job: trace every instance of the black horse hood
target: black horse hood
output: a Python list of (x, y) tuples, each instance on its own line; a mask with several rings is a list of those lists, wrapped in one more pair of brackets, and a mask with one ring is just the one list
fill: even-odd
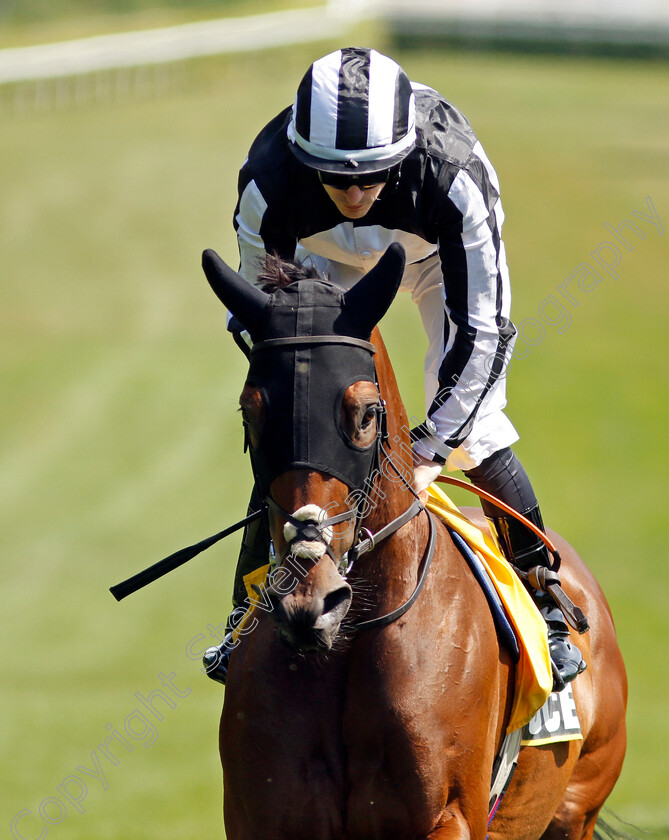
[(309, 279), (295, 282), (272, 293), (264, 311), (264, 316), (256, 328), (253, 336), (255, 341), (302, 336), (323, 336), (330, 335), (356, 337), (364, 340), (369, 339), (371, 331), (367, 332), (367, 325), (361, 324), (360, 320), (347, 304), (344, 290), (329, 281), (322, 279)]
[(205, 264), (205, 270), (216, 293), (248, 329), (253, 339), (247, 382), (261, 393), (264, 409), (264, 421), (257, 446), (251, 450), (255, 478), (263, 495), (268, 495), (271, 482), (284, 472), (301, 468), (317, 470), (341, 479), (350, 489), (362, 489), (373, 468), (378, 441), (364, 448), (355, 445), (344, 432), (341, 421), (343, 397), (348, 387), (358, 381), (376, 382), (373, 346), (368, 344), (371, 331), (394, 297), (402, 275), (404, 256), (400, 245), (396, 247), (367, 275), (349, 292), (327, 281), (319, 279), (299, 280), (268, 295), (250, 286), (216, 259)]

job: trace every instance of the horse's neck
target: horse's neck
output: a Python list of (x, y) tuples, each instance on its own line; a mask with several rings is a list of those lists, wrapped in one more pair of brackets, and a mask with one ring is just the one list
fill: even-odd
[(377, 349), (376, 364), (380, 393), (386, 404), (388, 437), (384, 444), (375, 485), (377, 499), (372, 498), (376, 503), (367, 523), (367, 527), (379, 527), (406, 510), (415, 498), (407, 486), (413, 484), (413, 470), (410, 438), (407, 414), (401, 398), (392, 366), (379, 332), (376, 327), (371, 339)]
[[(368, 512), (361, 524), (372, 534), (376, 534), (406, 512), (417, 499), (413, 491), (413, 467), (407, 414), (401, 399), (394, 373), (380, 335), (376, 329), (371, 338), (377, 349), (376, 364), (380, 393), (386, 403), (388, 436), (383, 445), (377, 474), (366, 500)], [(360, 556), (356, 569), (359, 578), (373, 589), (377, 608), (387, 613), (408, 599), (414, 589), (419, 567), (424, 554), (428, 535), (428, 524), (425, 516), (416, 515), (370, 551)]]

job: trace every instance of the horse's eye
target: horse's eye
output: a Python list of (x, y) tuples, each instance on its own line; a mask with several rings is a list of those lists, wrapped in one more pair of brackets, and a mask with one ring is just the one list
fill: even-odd
[(240, 398), (240, 411), (244, 435), (245, 452), (247, 447), (257, 448), (260, 437), (262, 434), (265, 413), (263, 400), (259, 390), (250, 386), (245, 386), (245, 389)]
[(377, 406), (373, 404), (372, 406), (368, 406), (364, 413), (362, 420), (361, 428), (364, 429), (368, 428), (375, 419)]
[(377, 386), (372, 382), (363, 380), (348, 387), (343, 396), (339, 408), (339, 414), (340, 432), (344, 438), (356, 448), (365, 449), (373, 444), (376, 438), (378, 422), (378, 413), (381, 406)]
[(250, 420), (244, 409), (240, 409), (242, 425), (247, 432), (251, 424)]

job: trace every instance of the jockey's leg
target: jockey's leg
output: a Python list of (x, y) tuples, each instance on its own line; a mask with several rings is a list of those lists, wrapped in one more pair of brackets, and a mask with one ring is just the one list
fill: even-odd
[[(244, 577), (267, 563), (270, 549), (270, 536), (266, 518), (262, 516), (245, 526), (233, 584), (233, 614), (240, 615), (240, 608), (248, 605)], [(208, 648), (203, 657), (203, 664), (209, 677), (225, 685), (230, 656), (234, 647), (232, 636), (233, 626), (229, 616), (226, 626), (226, 632), (223, 640), (219, 645)], [(262, 502), (255, 486), (254, 486), (246, 515), (260, 509)]]
[[(475, 486), (492, 494), (523, 515), (543, 531), (545, 530), (539, 506), (530, 481), (520, 461), (510, 448), (505, 448), (488, 457), (477, 467), (464, 473)], [(524, 572), (539, 565), (550, 569), (551, 561), (548, 549), (538, 537), (519, 521), (486, 500), (482, 500), (482, 507), (501, 550), (509, 561)], [(547, 624), (549, 645), (554, 673), (554, 690), (559, 690), (585, 669), (586, 665), (579, 650), (569, 640), (569, 628), (561, 611), (551, 596), (544, 592), (528, 587), (532, 596)]]

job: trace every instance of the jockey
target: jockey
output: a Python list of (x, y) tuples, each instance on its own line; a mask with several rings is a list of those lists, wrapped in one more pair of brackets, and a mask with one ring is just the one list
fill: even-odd
[[(510, 447), (519, 437), (505, 413), (505, 381), (516, 332), (510, 318), (510, 286), (501, 229), (504, 217), (496, 174), (465, 116), (433, 89), (411, 82), (396, 62), (372, 49), (344, 48), (315, 61), (301, 81), (294, 104), (281, 112), (259, 133), (239, 174), (239, 197), (234, 216), (243, 277), (254, 283), (266, 254), (313, 263), (347, 289), (371, 269), (393, 241), (403, 244), (407, 259), (401, 289), (410, 293), (420, 312), (429, 343), (425, 365), (426, 419), (412, 431), (416, 492), (421, 494), (443, 469), (462, 470), (475, 486), (497, 497), (544, 530), (539, 505), (526, 472)], [(484, 499), (482, 507), (505, 558), (522, 570), (551, 564), (546, 545), (517, 520)], [(556, 689), (562, 688), (586, 668), (579, 650), (569, 642), (569, 629), (559, 608), (546, 592), (530, 590), (546, 621)], [(267, 562), (270, 536), (262, 519), (246, 526), (232, 601), (239, 607), (246, 597), (242, 576)], [(232, 642), (228, 635), (221, 646), (207, 650), (204, 662), (210, 676), (224, 683)], [(248, 510), (261, 507), (257, 496)]]

